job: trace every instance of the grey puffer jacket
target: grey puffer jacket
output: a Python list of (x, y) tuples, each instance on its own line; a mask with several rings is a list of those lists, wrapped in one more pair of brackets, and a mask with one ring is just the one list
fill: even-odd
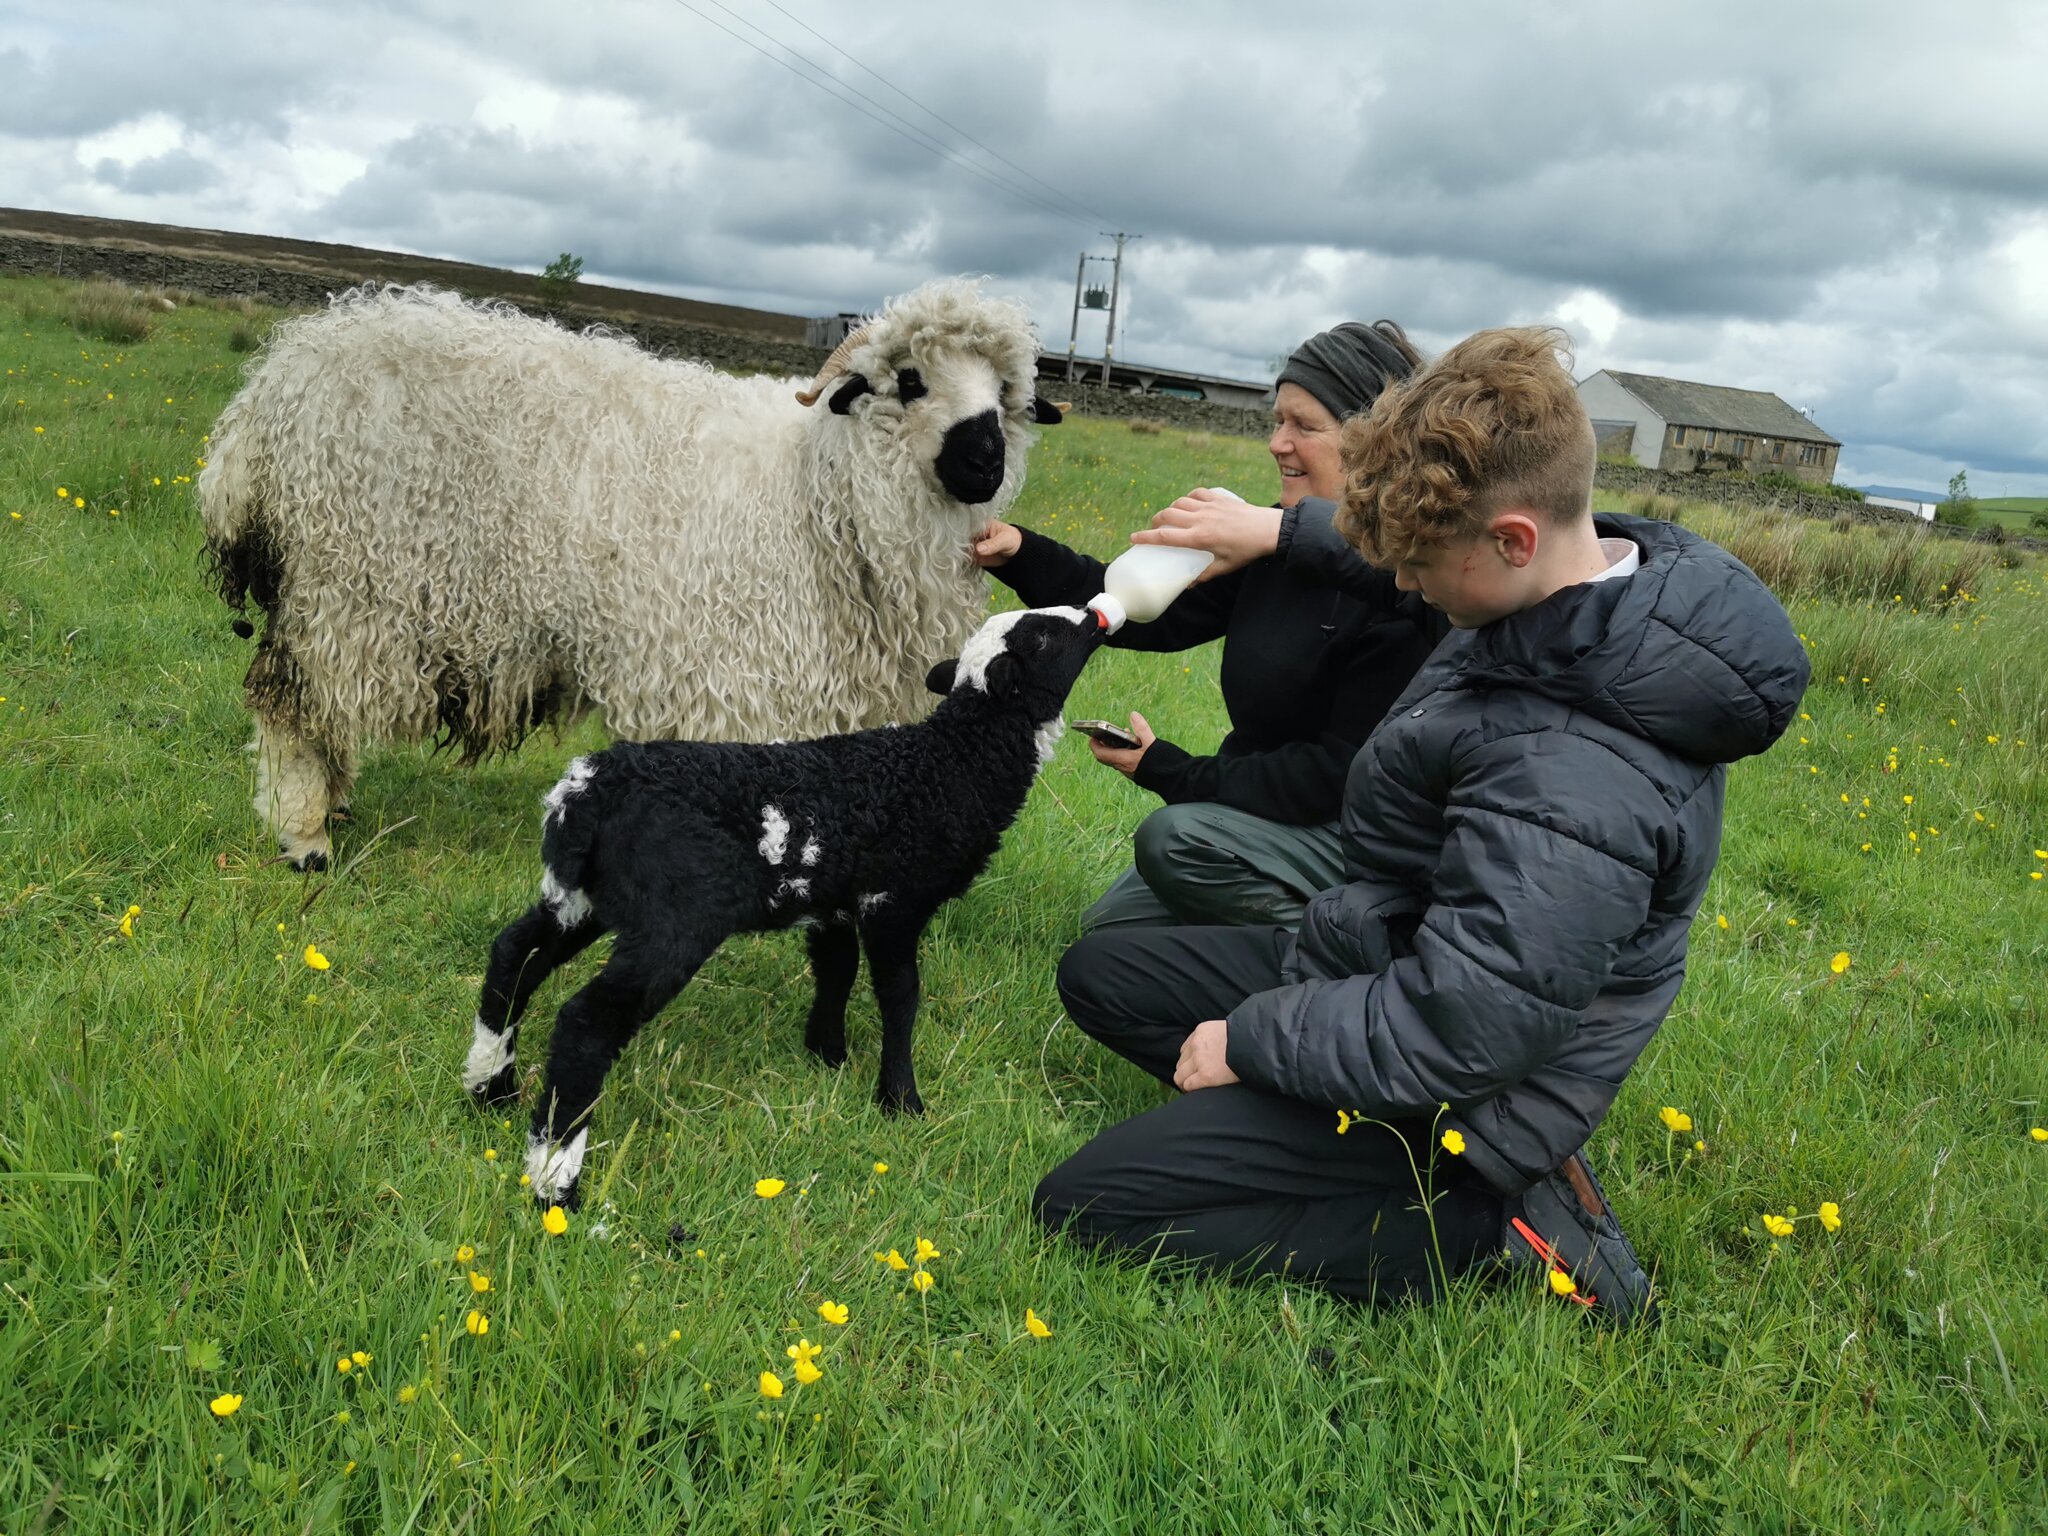
[(1380, 1116), (1431, 1116), (1446, 1102), (1472, 1168), (1505, 1194), (1528, 1187), (1586, 1141), (1675, 999), (1683, 979), (1688, 931), (1719, 853), (1726, 764), (1769, 748), (1794, 717), (1809, 676), (1807, 656), (1778, 600), (1733, 555), (1671, 523), (1602, 515), (1599, 534), (1634, 540), (1642, 566), (1630, 577), (1566, 588), (1527, 611), (1445, 639), (1359, 753), (1348, 774), (1343, 822), (1349, 881), (1311, 901), (1286, 961), (1286, 986), (1250, 997), (1229, 1016), (1227, 1062), (1245, 1082), (1291, 1097)]

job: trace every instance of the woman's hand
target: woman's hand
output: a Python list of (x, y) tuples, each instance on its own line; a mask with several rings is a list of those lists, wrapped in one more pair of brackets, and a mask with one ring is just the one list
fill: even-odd
[(1021, 530), (1003, 521), (992, 519), (976, 536), (969, 550), (971, 560), (978, 568), (989, 569), (1006, 564), (1021, 549)]
[(1185, 1092), (1237, 1083), (1241, 1079), (1227, 1064), (1228, 1025), (1225, 1019), (1203, 1021), (1183, 1042), (1174, 1077), (1175, 1085)]
[(1121, 748), (1109, 746), (1090, 737), (1089, 747), (1097, 761), (1108, 765), (1128, 778), (1133, 777), (1145, 752), (1157, 738), (1142, 715), (1132, 711), (1129, 717), (1133, 733), (1138, 737), (1139, 745), (1134, 748)]
[(1253, 506), (1221, 488), (1197, 488), (1154, 516), (1150, 527), (1131, 534), (1133, 544), (1156, 544), (1205, 550), (1213, 556), (1211, 564), (1196, 578), (1198, 583), (1217, 578), (1276, 551), (1282, 511), (1278, 508)]

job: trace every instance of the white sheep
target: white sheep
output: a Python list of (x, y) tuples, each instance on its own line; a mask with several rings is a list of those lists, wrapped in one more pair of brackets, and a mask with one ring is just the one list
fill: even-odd
[[(207, 542), (224, 598), (239, 609), (252, 597), (268, 621), (245, 685), (256, 723), (257, 809), (298, 868), (325, 864), (328, 813), (346, 801), (362, 746), (444, 735), (470, 760), (596, 708), (616, 737), (750, 739), (846, 731), (923, 714), (926, 670), (959, 649), (986, 609), (985, 585), (966, 555), (972, 533), (1017, 496), (1033, 423), (1059, 419), (1034, 396), (1037, 341), (1023, 308), (948, 279), (905, 294), (839, 346), (807, 390), (653, 356), (614, 334), (583, 332), (429, 288), (357, 288), (323, 311), (280, 324), (216, 427), (199, 491)], [(806, 409), (830, 388), (827, 410)]]

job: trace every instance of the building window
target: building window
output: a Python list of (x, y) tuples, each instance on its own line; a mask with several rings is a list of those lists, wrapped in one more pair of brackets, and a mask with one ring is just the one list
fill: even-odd
[(1683, 426), (1673, 428), (1673, 440), (1674, 446), (1685, 446), (1687, 437), (1687, 428)]

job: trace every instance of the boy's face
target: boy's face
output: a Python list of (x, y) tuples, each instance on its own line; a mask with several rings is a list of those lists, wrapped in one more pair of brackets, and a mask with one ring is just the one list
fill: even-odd
[(1512, 546), (1491, 530), (1439, 545), (1419, 548), (1394, 566), (1395, 583), (1403, 591), (1418, 591), (1429, 605), (1442, 611), (1455, 629), (1474, 629), (1528, 606), (1526, 560), (1516, 561)]

